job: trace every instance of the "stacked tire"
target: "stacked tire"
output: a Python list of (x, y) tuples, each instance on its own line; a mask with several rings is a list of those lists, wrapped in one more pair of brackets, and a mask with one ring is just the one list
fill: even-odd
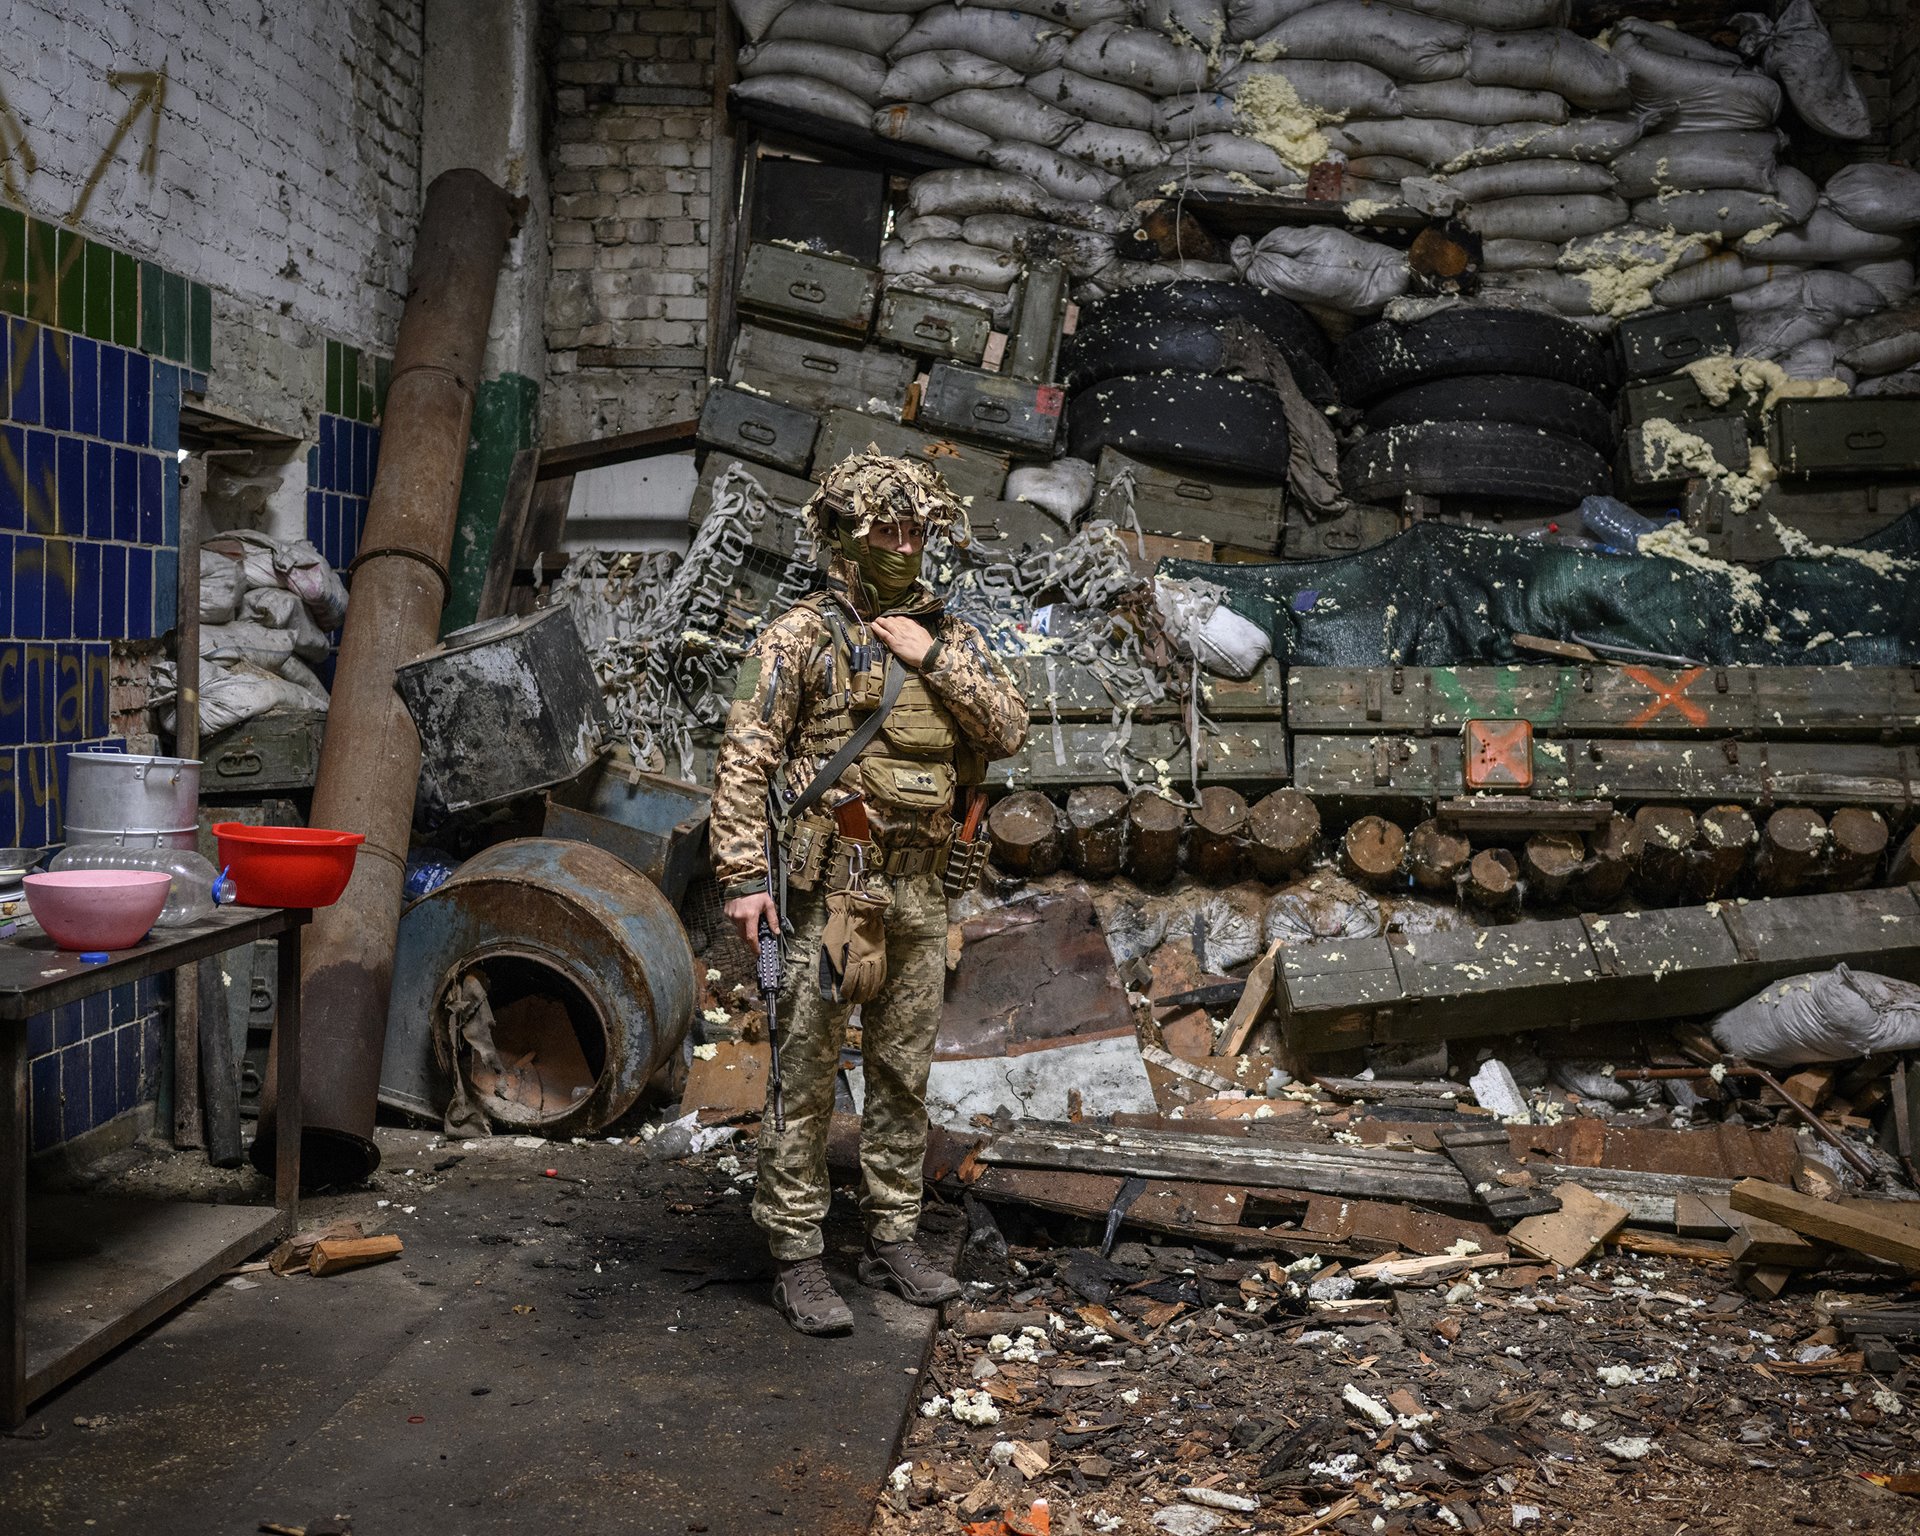
[(1251, 356), (1286, 370), (1311, 402), (1323, 406), (1337, 400), (1330, 347), (1316, 323), (1293, 303), (1244, 285), (1224, 282), (1183, 282), (1124, 290), (1085, 307), (1062, 355), (1062, 383), (1068, 391), (1068, 448), (1074, 457), (1096, 462), (1104, 446), (1141, 459), (1278, 483), (1288, 475), (1289, 439), (1281, 396), (1247, 365)]
[(1586, 495), (1610, 493), (1617, 428), (1609, 401), (1617, 386), (1613, 355), (1576, 324), (1534, 311), (1459, 309), (1406, 325), (1382, 321), (1351, 334), (1340, 347), (1333, 375), (1344, 400), (1365, 409), (1366, 434), (1342, 458), (1343, 489), (1357, 499), (1392, 505), (1406, 494), (1472, 498), (1569, 511)]

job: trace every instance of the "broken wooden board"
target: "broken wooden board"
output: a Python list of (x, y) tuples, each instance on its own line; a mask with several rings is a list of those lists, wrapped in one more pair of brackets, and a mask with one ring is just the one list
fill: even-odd
[[(1297, 1215), (1299, 1232), (1351, 1245), (1358, 1251), (1382, 1253), (1396, 1250), (1420, 1254), (1443, 1254), (1464, 1239), (1490, 1251), (1502, 1238), (1487, 1223), (1428, 1211), (1398, 1203), (1320, 1195), (1306, 1196), (1305, 1210)], [(1293, 1218), (1298, 1204), (1285, 1198), (1280, 1191), (1248, 1190), (1246, 1219), (1259, 1225)]]
[(1153, 1090), (1134, 1032), (1130, 1027), (1100, 1035), (1084, 1034), (1014, 1045), (992, 1056), (936, 1055), (929, 1072), (925, 1098), (929, 1120), (959, 1131), (971, 1127), (976, 1116), (1010, 1112), (1064, 1121), (1075, 1111), (1096, 1117), (1124, 1111), (1152, 1111), (1156, 1106)]
[(1920, 1273), (1920, 1229), (1872, 1213), (1827, 1202), (1777, 1185), (1747, 1178), (1734, 1185), (1730, 1198), (1734, 1211), (1778, 1223), (1806, 1237), (1898, 1264), (1911, 1272)]
[[(1172, 1236), (1265, 1249), (1317, 1246), (1296, 1244), (1291, 1233), (1270, 1233), (1239, 1224), (1247, 1192), (1230, 1185), (1149, 1180), (1144, 1191), (1128, 1207), (1123, 1224)], [(1025, 1205), (1103, 1222), (1124, 1182), (1120, 1176), (1037, 1169), (987, 1168), (965, 1188), (978, 1199)], [(1316, 1251), (1334, 1252), (1339, 1245), (1322, 1239)]]
[(1036, 1041), (1133, 1029), (1132, 1016), (1099, 921), (1083, 888), (1042, 892), (992, 910), (960, 924), (960, 956), (949, 977), (935, 1049), (936, 1058), (982, 1057)]
[(1521, 1168), (1512, 1151), (1506, 1128), (1493, 1125), (1441, 1129), (1437, 1138), (1441, 1151), (1460, 1169), (1474, 1195), (1495, 1225), (1505, 1228), (1522, 1219), (1547, 1214), (1560, 1209), (1559, 1196), (1540, 1191), (1533, 1175)]
[(681, 1098), (683, 1109), (718, 1109), (737, 1112), (760, 1110), (766, 1101), (770, 1049), (765, 1042), (723, 1041), (712, 1044), (709, 1058), (695, 1053)]
[(1579, 1184), (1569, 1181), (1557, 1186), (1560, 1208), (1551, 1214), (1530, 1216), (1513, 1227), (1507, 1239), (1514, 1246), (1569, 1269), (1583, 1262), (1625, 1225), (1629, 1215), (1627, 1208), (1596, 1194)]
[(1718, 1011), (1744, 1001), (1773, 980), (1843, 962), (1907, 979), (1920, 979), (1920, 905), (1913, 885), (1893, 888), (1666, 909), (1594, 918), (1519, 922), (1496, 928), (1330, 942), (1283, 951), (1274, 1006), (1288, 1051), (1297, 1061), (1320, 1053), (1379, 1043), (1468, 1038), (1667, 1018)]
[[(1784, 1127), (1758, 1128), (1727, 1122), (1686, 1129), (1613, 1125), (1589, 1117), (1547, 1125), (1507, 1125), (1502, 1128), (1515, 1159), (1538, 1159), (1564, 1165), (1711, 1179), (1724, 1182), (1744, 1177), (1756, 1177), (1789, 1184), (1802, 1154), (1797, 1132)], [(1357, 1119), (1351, 1128), (1371, 1145), (1402, 1139), (1439, 1151), (1444, 1124), (1392, 1120), (1390, 1108), (1380, 1119)]]

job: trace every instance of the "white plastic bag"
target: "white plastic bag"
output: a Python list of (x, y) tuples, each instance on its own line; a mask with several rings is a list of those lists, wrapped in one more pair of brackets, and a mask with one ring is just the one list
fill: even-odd
[(203, 547), (199, 553), (199, 592), (198, 613), (201, 624), (223, 624), (234, 620), (240, 602), (247, 589), (244, 564), (240, 559)]
[(1843, 167), (1829, 178), (1821, 194), (1821, 202), (1856, 227), (1876, 233), (1904, 234), (1920, 227), (1920, 171), (1882, 163), (1858, 163)]
[(247, 662), (271, 670), (276, 669), (293, 654), (293, 636), (289, 631), (252, 621), (236, 621), (227, 624), (201, 625), (199, 632), (199, 650), (202, 658), (225, 664)]
[(1333, 227), (1277, 227), (1256, 243), (1241, 235), (1231, 246), (1232, 263), (1245, 282), (1294, 301), (1319, 304), (1351, 314), (1371, 314), (1407, 289), (1411, 278), (1405, 255), (1398, 250)]
[(249, 591), (243, 600), (240, 617), (245, 622), (286, 631), (290, 637), (293, 655), (310, 662), (322, 661), (328, 653), (329, 645), (325, 634), (317, 627), (301, 599), (293, 592), (281, 589), (260, 588)]
[(943, 48), (910, 54), (893, 63), (883, 80), (881, 100), (890, 103), (929, 104), (958, 90), (1020, 87), (1024, 78), (1020, 72), (1000, 62), (961, 49)]
[(1717, 1017), (1711, 1033), (1725, 1053), (1772, 1067), (1788, 1067), (1920, 1049), (1920, 985), (1872, 973), (1856, 972), (1842, 963), (1829, 971), (1799, 974), (1779, 982)]
[(1155, 603), (1170, 638), (1182, 653), (1193, 657), (1205, 670), (1236, 679), (1247, 680), (1271, 651), (1270, 637), (1261, 627), (1226, 607), (1223, 590), (1209, 582), (1154, 578)]
[[(311, 690), (280, 675), (277, 671), (242, 660), (231, 663), (211, 663), (203, 660), (201, 669), (199, 713), (202, 736), (211, 735), (277, 708), (314, 709), (322, 706)], [(170, 728), (173, 711), (168, 711)]]
[(1742, 52), (1762, 59), (1767, 72), (1780, 81), (1800, 117), (1822, 135), (1844, 141), (1860, 141), (1869, 138), (1873, 128), (1865, 99), (1811, 0), (1789, 0), (1772, 23), (1759, 13), (1743, 13), (1732, 18), (1742, 34)]
[(1005, 496), (1008, 500), (1030, 502), (1070, 528), (1076, 516), (1091, 503), (1095, 484), (1096, 469), (1092, 463), (1064, 456), (1046, 466), (1022, 466), (1012, 471), (1006, 483)]

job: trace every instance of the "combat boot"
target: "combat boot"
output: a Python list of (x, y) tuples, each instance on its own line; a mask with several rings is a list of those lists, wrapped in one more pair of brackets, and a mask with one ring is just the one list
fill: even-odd
[(834, 1288), (819, 1257), (780, 1265), (772, 1293), (773, 1304), (790, 1326), (803, 1334), (814, 1335), (846, 1334), (852, 1330), (854, 1318), (851, 1310)]
[(956, 1298), (962, 1293), (959, 1282), (923, 1256), (912, 1242), (879, 1243), (870, 1239), (859, 1267), (860, 1280), (868, 1285), (893, 1291), (913, 1305), (932, 1307)]

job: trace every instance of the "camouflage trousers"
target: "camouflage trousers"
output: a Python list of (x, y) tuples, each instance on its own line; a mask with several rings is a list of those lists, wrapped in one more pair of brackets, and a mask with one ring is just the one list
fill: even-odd
[[(927, 1128), (925, 1091), (944, 994), (947, 908), (939, 874), (893, 877), (869, 876), (869, 888), (889, 891), (893, 901), (886, 915), (887, 979), (879, 995), (861, 1008), (864, 1097), (859, 1151), (862, 1176), (860, 1206), (868, 1232), (879, 1243), (911, 1240), (920, 1215)], [(822, 1000), (816, 980), (826, 904), (818, 893), (796, 893), (790, 901), (787, 957), (781, 996), (782, 1081), (786, 1130), (775, 1131), (770, 1102), (759, 1133), (757, 1185), (751, 1215), (767, 1236), (775, 1260), (786, 1262), (819, 1256), (824, 1248), (822, 1229), (830, 1198), (827, 1151), (839, 1055), (851, 1006)]]

